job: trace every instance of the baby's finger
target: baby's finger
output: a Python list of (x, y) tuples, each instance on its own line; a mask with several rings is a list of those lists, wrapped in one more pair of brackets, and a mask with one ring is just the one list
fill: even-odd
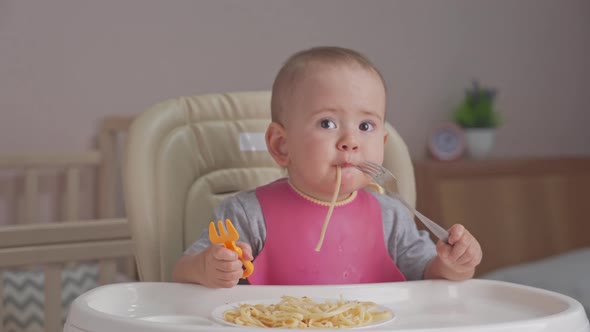
[(239, 270), (230, 272), (224, 272), (219, 274), (217, 279), (223, 282), (236, 282), (239, 280), (243, 273), (242, 269), (240, 268)]
[(226, 248), (220, 245), (216, 246), (212, 249), (212, 255), (216, 260), (227, 261), (234, 261), (238, 259), (238, 254), (233, 251)]
[(465, 260), (459, 263), (462, 264), (466, 266), (475, 267), (479, 265), (480, 264), (483, 257), (483, 252), (482, 254), (481, 248), (478, 242), (474, 239), (472, 240), (473, 244), (468, 248), (468, 255), (465, 256)]
[(215, 269), (218, 271), (222, 273), (227, 272), (231, 272), (242, 271), (242, 264), (240, 260), (227, 261), (218, 260), (216, 263)]
[(437, 253), (440, 258), (446, 261), (450, 258), (449, 257), (452, 247), (444, 242), (439, 240), (436, 246)]
[(236, 242), (236, 245), (242, 249), (243, 253), (243, 258), (250, 261), (253, 260), (252, 250), (251, 246), (247, 243), (243, 242)]
[(448, 243), (451, 245), (453, 245), (463, 237), (465, 232), (465, 228), (463, 225), (459, 224), (455, 224), (447, 231), (449, 232)]
[(239, 280), (240, 275), (241, 277), (241, 273), (240, 271), (239, 276), (235, 277), (234, 276), (238, 274), (238, 273), (232, 274), (226, 274), (218, 276), (218, 280), (217, 278), (215, 282), (214, 281), (215, 287), (222, 288), (231, 288), (237, 285)]
[(449, 260), (453, 262), (457, 262), (460, 257), (464, 255), (469, 247), (470, 244), (469, 244), (467, 239), (461, 239), (461, 240), (457, 242), (453, 245), (449, 256)]
[(474, 267), (478, 266), (481, 262), (482, 258), (482, 255), (481, 254), (477, 254), (466, 264), (473, 267)]
[(466, 265), (471, 266), (472, 263), (470, 262), (474, 261), (475, 256), (473, 247), (469, 247), (465, 252), (465, 253), (458, 258), (456, 262), (460, 265)]

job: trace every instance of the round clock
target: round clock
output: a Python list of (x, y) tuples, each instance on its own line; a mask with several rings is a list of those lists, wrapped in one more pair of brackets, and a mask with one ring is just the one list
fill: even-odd
[(465, 140), (463, 130), (454, 123), (446, 122), (439, 125), (431, 132), (428, 143), (428, 148), (431, 154), (435, 159), (442, 160), (454, 160), (459, 158), (464, 154), (465, 148)]

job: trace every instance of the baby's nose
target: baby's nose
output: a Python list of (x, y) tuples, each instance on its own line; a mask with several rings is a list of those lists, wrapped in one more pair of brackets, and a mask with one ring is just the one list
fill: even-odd
[(343, 139), (338, 143), (338, 148), (343, 151), (351, 151), (358, 150), (359, 146), (358, 142), (352, 137), (347, 137)]

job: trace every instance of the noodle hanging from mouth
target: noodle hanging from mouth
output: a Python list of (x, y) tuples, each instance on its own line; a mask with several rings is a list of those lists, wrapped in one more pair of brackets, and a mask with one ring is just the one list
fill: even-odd
[(322, 246), (327, 228), (336, 203), (338, 197), (341, 184), (341, 167), (337, 165), (336, 180), (336, 184), (333, 196), (322, 228), (320, 238), (318, 243), (314, 251), (319, 252)]

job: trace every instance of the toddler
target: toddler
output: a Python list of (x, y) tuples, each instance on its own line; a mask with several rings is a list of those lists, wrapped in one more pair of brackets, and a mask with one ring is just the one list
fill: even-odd
[[(426, 232), (417, 229), (413, 218), (400, 202), (388, 196), (365, 190), (372, 179), (353, 166), (367, 161), (382, 164), (387, 133), (385, 128), (386, 90), (383, 77), (375, 66), (363, 55), (353, 50), (336, 47), (316, 47), (292, 55), (278, 73), (272, 88), (271, 113), (272, 121), (266, 132), (267, 149), (277, 164), (287, 169), (288, 177), (249, 191), (241, 192), (223, 201), (215, 211), (216, 220), (230, 219), (240, 234), (240, 245), (246, 259), (254, 259), (254, 273), (246, 280), (251, 284), (277, 285), (344, 284), (385, 282), (442, 278), (452, 280), (470, 279), (483, 256), (478, 242), (461, 224), (449, 228), (448, 244), (440, 241), (435, 245)], [(205, 230), (200, 238), (188, 249), (175, 265), (172, 278), (177, 282), (199, 283), (209, 287), (234, 287), (242, 276), (242, 264), (236, 253), (219, 245), (212, 245)], [(336, 190), (338, 194), (320, 251), (315, 251), (332, 198)], [(341, 185), (335, 190), (337, 181)]]

